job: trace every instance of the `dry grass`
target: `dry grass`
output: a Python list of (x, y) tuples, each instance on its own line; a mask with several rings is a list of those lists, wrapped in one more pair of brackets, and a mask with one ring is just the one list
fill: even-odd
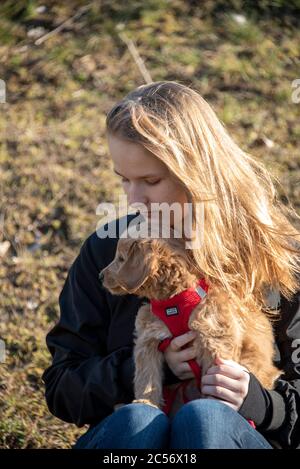
[(1, 259), (0, 336), (6, 341), (7, 361), (0, 366), (0, 448), (68, 448), (88, 428), (65, 423), (50, 415), (45, 403), (41, 374), (51, 361), (45, 345), (45, 335), (59, 317), (58, 296), (69, 268), (85, 238), (96, 228), (98, 218), (95, 212), (99, 202), (110, 201), (121, 188), (112, 171), (104, 135), (105, 114), (113, 103), (131, 89), (143, 83), (143, 78), (119, 32), (124, 31), (133, 40), (154, 80), (173, 79), (194, 86), (212, 105), (241, 146), (261, 158), (282, 183), (281, 196), (287, 195), (300, 214), (300, 165), (299, 148), (300, 126), (300, 105), (291, 101), (291, 81), (299, 77), (300, 29), (288, 23), (279, 24), (271, 17), (253, 20), (249, 15), (243, 24), (229, 12), (204, 12), (190, 5), (199, 2), (163, 1), (130, 2), (125, 6), (112, 2), (90, 2), (92, 8), (67, 27), (38, 45), (34, 44), (33, 28), (44, 27), (44, 34), (74, 14), (84, 2), (44, 2), (48, 8), (43, 12), (36, 10), (40, 3), (33, 1), (3, 2), (0, 7), (0, 52), (4, 59), (0, 67), (0, 77), (6, 81), (7, 103), (0, 105), (0, 201), (0, 246), (7, 240), (10, 247)]

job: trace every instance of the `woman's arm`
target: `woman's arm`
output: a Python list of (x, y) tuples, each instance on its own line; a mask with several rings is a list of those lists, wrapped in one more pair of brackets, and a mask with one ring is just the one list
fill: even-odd
[(210, 369), (202, 379), (202, 391), (221, 400), (239, 412), (242, 416), (255, 422), (257, 430), (261, 433), (275, 446), (281, 448), (295, 448), (300, 447), (300, 352), (296, 350), (300, 343), (300, 290), (290, 302), (281, 296), (281, 319), (276, 323), (275, 332), (275, 345), (276, 353), (275, 364), (285, 372), (277, 379), (273, 390), (266, 390), (252, 373), (246, 373), (239, 364), (233, 363), (236, 367), (231, 367), (223, 361)]
[(284, 374), (276, 381), (274, 390), (270, 391), (264, 389), (254, 376), (250, 377), (250, 382), (248, 394), (242, 406), (239, 411), (243, 416), (247, 417), (251, 414), (255, 414), (259, 424), (259, 431), (269, 439), (279, 443), (284, 448), (296, 448), (300, 446), (300, 353), (299, 349), (300, 341), (300, 290), (294, 297), (292, 301), (288, 301), (283, 297), (281, 297), (281, 318), (278, 322), (275, 327), (276, 348), (277, 352), (276, 365), (280, 368), (284, 370)]
[[(65, 421), (74, 423), (78, 426), (96, 423), (113, 411), (113, 406), (119, 402), (130, 402), (133, 398), (133, 391), (132, 380), (133, 376), (132, 347), (132, 337), (120, 326), (114, 331), (110, 330), (112, 310), (112, 298), (102, 287), (98, 279), (99, 271), (114, 257), (117, 239), (99, 239), (94, 232), (85, 242), (70, 269), (63, 288), (59, 297), (60, 313), (59, 321), (47, 335), (46, 342), (52, 357), (52, 364), (45, 371), (42, 377), (45, 384), (45, 396), (50, 411), (59, 418)], [(134, 318), (139, 302), (132, 299), (126, 302), (125, 314)], [(108, 341), (110, 346), (107, 351)]]
[[(257, 430), (261, 432), (274, 446), (285, 448), (295, 448), (300, 447), (300, 290), (290, 302), (281, 296), (281, 319), (276, 324), (274, 329), (275, 335), (275, 348), (276, 352), (275, 363), (279, 368), (284, 370), (284, 374), (276, 381), (274, 389), (270, 391), (264, 388), (253, 374), (246, 371), (237, 363), (220, 358), (218, 362), (208, 370), (206, 375), (202, 376), (201, 385), (201, 391), (211, 397), (223, 400), (228, 405), (239, 412), (242, 416), (255, 422)], [(187, 373), (184, 368), (188, 369), (188, 363), (181, 363), (189, 358), (195, 358), (195, 352), (192, 347), (181, 351), (175, 345), (175, 338), (165, 352), (166, 360), (177, 366), (178, 373)]]
[[(46, 342), (52, 357), (52, 363), (45, 371), (42, 377), (45, 385), (45, 396), (50, 411), (59, 418), (65, 421), (74, 423), (78, 426), (97, 423), (112, 412), (114, 405), (121, 402), (128, 403), (134, 399), (134, 386), (133, 332), (136, 314), (143, 300), (133, 295), (115, 296), (103, 289), (98, 277), (100, 271), (111, 262), (115, 254), (118, 238), (99, 239), (95, 231), (84, 243), (68, 274), (59, 298), (60, 316), (58, 323), (47, 333)], [(179, 380), (165, 364), (164, 384), (170, 384)], [(120, 223), (118, 218), (116, 235), (119, 236)], [(126, 224), (135, 217), (131, 214), (127, 218)]]

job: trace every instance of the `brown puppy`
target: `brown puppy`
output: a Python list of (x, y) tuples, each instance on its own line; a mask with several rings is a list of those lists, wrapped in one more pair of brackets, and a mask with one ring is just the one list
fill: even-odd
[[(197, 331), (197, 336), (194, 341), (196, 357), (204, 375), (217, 356), (236, 361), (254, 374), (265, 388), (272, 389), (274, 382), (282, 372), (273, 365), (273, 334), (271, 322), (261, 308), (253, 301), (241, 301), (242, 308), (238, 308), (226, 293), (210, 284), (208, 293), (202, 301), (195, 307), (190, 316), (188, 324), (190, 329)], [(185, 248), (183, 240), (178, 238), (165, 239), (161, 238), (124, 238), (119, 240), (115, 257), (111, 263), (101, 271), (104, 286), (113, 294), (120, 295), (130, 293), (149, 299), (163, 300), (171, 297), (197, 284), (197, 280), (204, 276), (195, 271), (188, 252)], [(139, 309), (135, 323), (134, 346), (135, 373), (134, 382), (135, 402), (141, 402), (162, 408), (165, 403), (163, 398), (162, 375), (164, 355), (158, 348), (159, 342), (172, 336), (166, 324), (152, 313), (150, 304), (143, 304)], [(195, 380), (190, 380), (189, 400), (202, 397), (195, 384)], [(182, 404), (178, 400), (173, 406), (171, 415), (175, 413)]]

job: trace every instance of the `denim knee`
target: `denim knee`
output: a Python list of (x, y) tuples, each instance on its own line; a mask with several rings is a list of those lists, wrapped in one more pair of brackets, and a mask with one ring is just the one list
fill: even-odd
[(170, 426), (168, 417), (159, 409), (149, 405), (140, 403), (132, 403), (123, 406), (110, 415), (102, 422), (97, 426), (92, 429), (77, 442), (77, 448), (83, 447), (88, 448), (157, 448), (163, 447), (168, 443)]
[(215, 448), (271, 448), (267, 440), (255, 430), (250, 425), (238, 412), (223, 402), (213, 399), (196, 399), (185, 404), (175, 415), (172, 422), (171, 435), (171, 448)]
[(147, 420), (152, 421), (154, 417), (158, 417), (161, 422), (165, 421), (166, 425), (169, 424), (169, 420), (165, 413), (160, 409), (156, 407), (147, 404), (139, 403), (131, 403), (124, 406), (117, 410), (118, 415), (127, 414), (135, 418), (140, 421), (141, 418), (144, 423), (146, 419)]
[(179, 411), (175, 415), (173, 419), (173, 423), (179, 425), (185, 421), (191, 422), (192, 419), (196, 419), (199, 426), (202, 422), (206, 429), (212, 425), (217, 425), (222, 423), (235, 416), (237, 412), (232, 409), (227, 405), (217, 400), (208, 398), (206, 399), (196, 399), (187, 403), (181, 407)]

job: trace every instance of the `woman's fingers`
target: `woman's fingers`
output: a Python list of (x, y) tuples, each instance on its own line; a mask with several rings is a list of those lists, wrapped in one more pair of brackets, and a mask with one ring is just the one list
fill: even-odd
[(222, 386), (215, 386), (205, 385), (201, 387), (201, 392), (206, 395), (213, 396), (219, 399), (229, 402), (233, 404), (238, 400), (238, 397), (236, 393), (226, 388), (220, 387)]
[(179, 358), (179, 353), (173, 352), (174, 356), (170, 358), (170, 356), (167, 362), (170, 368), (172, 369), (173, 373), (181, 379), (189, 379), (193, 377), (194, 377), (194, 373), (192, 372), (191, 368), (187, 362), (189, 360), (194, 358), (195, 357), (195, 353), (193, 351), (188, 354), (188, 349), (187, 349), (183, 358)]
[(190, 332), (184, 334), (176, 337), (172, 340), (169, 346), (169, 348), (173, 351), (178, 351), (185, 345), (191, 341), (196, 337), (196, 333), (194, 331), (190, 331)]
[[(180, 371), (180, 376), (178, 375), (180, 378), (181, 379), (186, 379), (195, 378), (195, 375), (190, 366), (189, 363), (185, 362), (184, 362), (178, 367), (179, 373)], [(199, 364), (198, 360), (196, 360), (198, 364)]]
[(226, 376), (230, 377), (234, 379), (239, 379), (241, 374), (241, 371), (242, 367), (237, 368), (229, 365), (221, 364), (223, 365), (216, 365), (209, 368), (206, 373), (207, 375), (214, 374), (222, 374)]
[(185, 362), (189, 360), (194, 359), (196, 356), (196, 348), (192, 346), (190, 347), (185, 349), (179, 352), (177, 352), (177, 354), (179, 362)]
[(202, 377), (201, 384), (202, 387), (207, 386), (213, 386), (217, 387), (217, 386), (226, 388), (231, 391), (236, 392), (240, 392), (241, 388), (242, 387), (240, 382), (227, 376), (220, 374), (217, 374), (213, 375), (205, 375)]
[(191, 331), (182, 335), (175, 337), (167, 348), (165, 352), (165, 357), (167, 362), (173, 373), (181, 379), (191, 379), (194, 375), (188, 363), (187, 362), (192, 359), (196, 358), (196, 350), (191, 344), (188, 348), (181, 349), (195, 339), (196, 335), (195, 331)]

